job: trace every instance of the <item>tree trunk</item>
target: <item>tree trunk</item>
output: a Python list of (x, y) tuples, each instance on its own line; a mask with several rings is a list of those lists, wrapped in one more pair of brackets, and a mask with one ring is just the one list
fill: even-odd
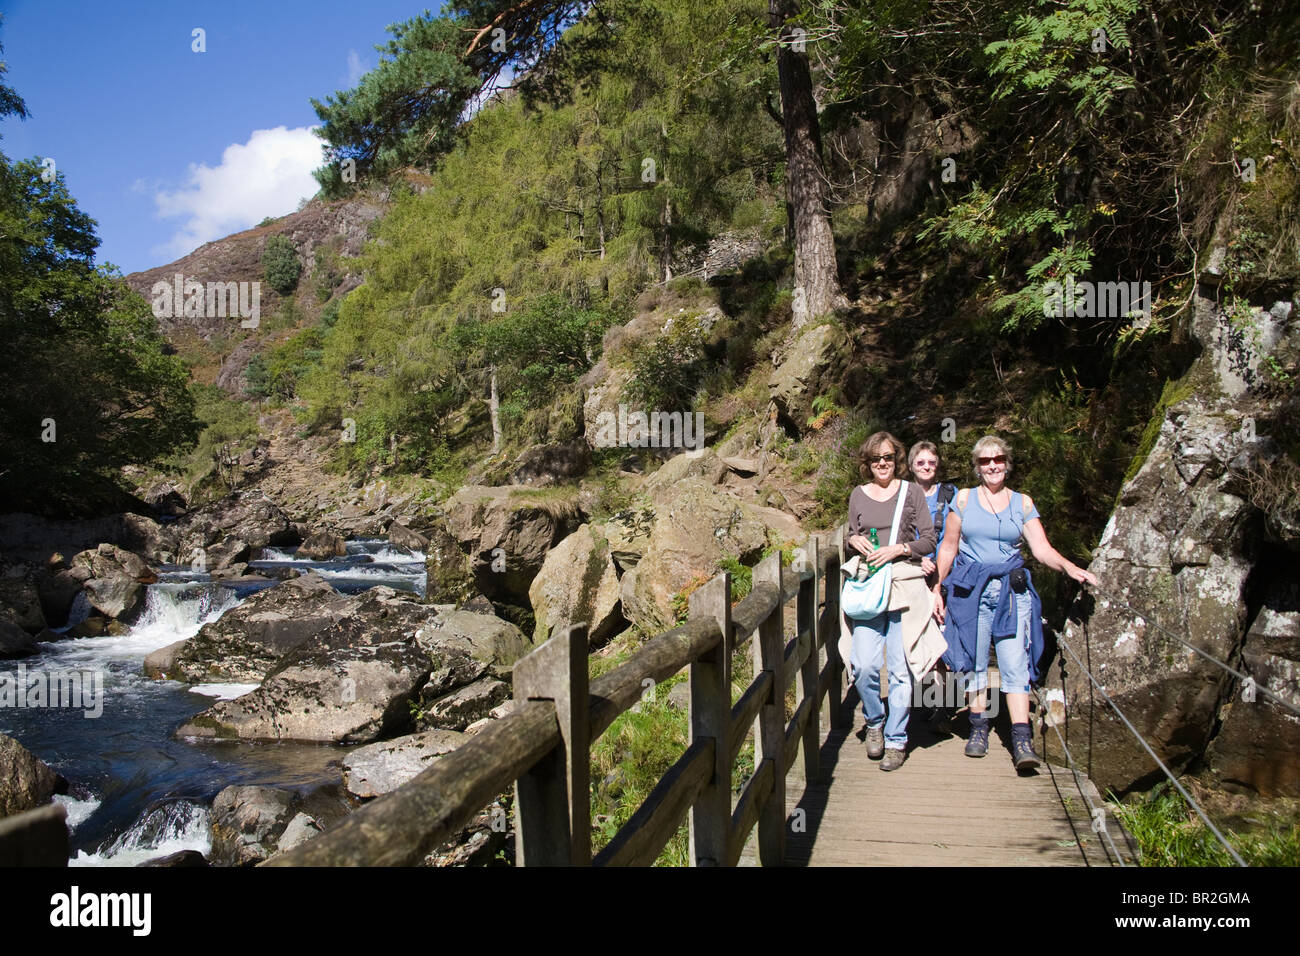
[(661, 280), (666, 282), (672, 279), (671, 262), (672, 247), (671, 243), (672, 213), (671, 200), (666, 194), (662, 220), (661, 269)]
[(495, 366), (490, 366), (489, 408), (493, 437), (493, 455), (500, 454), (502, 439), (502, 432), (499, 414), (499, 399), (497, 387), (497, 376)]
[(820, 130), (807, 55), (792, 48), (792, 32), (786, 21), (794, 13), (796, 0), (769, 0), (769, 24), (781, 37), (777, 58), (785, 139), (787, 199), (794, 225), (795, 277), (793, 328), (798, 329), (812, 319), (847, 304), (839, 283), (831, 221), (824, 204), (824, 175), (821, 154)]

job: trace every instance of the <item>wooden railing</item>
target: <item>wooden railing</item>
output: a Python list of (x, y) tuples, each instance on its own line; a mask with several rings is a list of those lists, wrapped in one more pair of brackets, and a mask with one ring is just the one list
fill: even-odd
[[(720, 574), (691, 595), (688, 621), (651, 639), (624, 665), (588, 684), (586, 626), (557, 635), (516, 664), (513, 674), (516, 708), (401, 787), (348, 816), (339, 826), (267, 862), (272, 866), (416, 865), (455, 835), (513, 782), (517, 865), (650, 865), (689, 814), (692, 865), (736, 865), (755, 825), (759, 860), (764, 866), (783, 863), (786, 832), (786, 778), (802, 747), (806, 779), (818, 775), (822, 703), (828, 698), (831, 722), (842, 720), (842, 664), (838, 654), (840, 528), (829, 543), (813, 536), (788, 572), (774, 553), (754, 568), (752, 593), (732, 608), (729, 574)], [(614, 838), (592, 860), (590, 840), (590, 745), (621, 714), (638, 703), (650, 681), (660, 682), (690, 667), (690, 740), (686, 749)], [(752, 726), (755, 740), (754, 772), (732, 805), (731, 770)], [(734, 705), (731, 701), (733, 653), (753, 642), (753, 679)], [(795, 636), (784, 641), (783, 608), (797, 596)], [(786, 717), (786, 691), (799, 678), (794, 712)]]

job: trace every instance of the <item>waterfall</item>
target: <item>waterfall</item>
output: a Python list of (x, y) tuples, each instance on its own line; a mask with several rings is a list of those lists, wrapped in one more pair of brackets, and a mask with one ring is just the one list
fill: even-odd
[(70, 861), (70, 865), (94, 866), (99, 865), (133, 865), (155, 858), (188, 849), (198, 850), (206, 855), (211, 847), (209, 812), (208, 808), (186, 800), (174, 800), (151, 806), (124, 832), (93, 853), (80, 852)]

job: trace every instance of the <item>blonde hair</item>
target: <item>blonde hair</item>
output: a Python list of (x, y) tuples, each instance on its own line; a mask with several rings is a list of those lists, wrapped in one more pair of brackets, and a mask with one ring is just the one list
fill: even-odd
[(997, 435), (988, 434), (982, 437), (976, 442), (971, 454), (972, 467), (976, 478), (981, 478), (978, 461), (982, 453), (987, 453), (989, 449), (996, 449), (996, 453), (1005, 455), (1007, 459), (1005, 474), (1009, 476), (1012, 471), (1013, 454), (1010, 445)]

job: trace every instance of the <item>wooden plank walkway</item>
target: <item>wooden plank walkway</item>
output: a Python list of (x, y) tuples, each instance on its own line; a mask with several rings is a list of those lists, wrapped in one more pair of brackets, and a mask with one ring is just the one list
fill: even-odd
[[(1069, 770), (1045, 764), (1033, 775), (1017, 776), (1010, 759), (1010, 724), (1004, 712), (995, 723), (987, 757), (975, 760), (964, 755), (967, 718), (958, 715), (949, 734), (913, 716), (909, 728), (909, 756), (902, 768), (886, 774), (865, 754), (863, 718), (854, 692), (845, 703), (854, 710), (853, 731), (830, 731), (821, 750), (821, 778), (804, 787), (793, 775), (790, 779), (791, 832), (787, 836), (786, 864), (798, 866), (1007, 866), (1113, 866), (1102, 841), (1091, 832), (1088, 812)], [(1042, 757), (1041, 737), (1035, 742)]]

